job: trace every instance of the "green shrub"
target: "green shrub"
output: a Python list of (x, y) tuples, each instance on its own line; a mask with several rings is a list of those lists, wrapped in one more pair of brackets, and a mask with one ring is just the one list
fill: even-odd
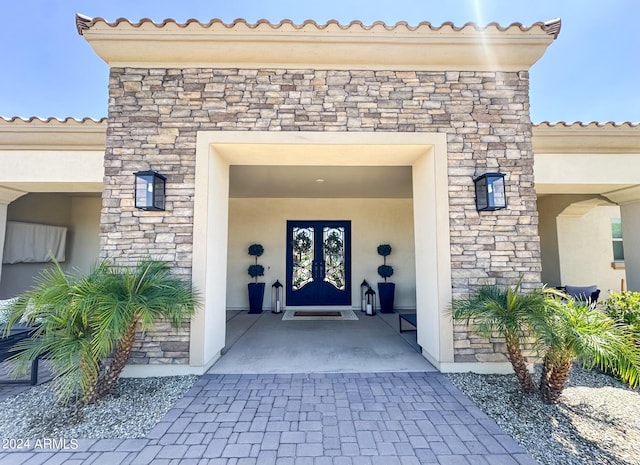
[(249, 246), (248, 250), (248, 254), (252, 256), (258, 257), (260, 256), (264, 253), (264, 249), (262, 245), (260, 244), (253, 244)]
[(252, 278), (256, 278), (264, 275), (264, 268), (263, 266), (258, 264), (253, 264), (255, 265), (250, 265), (248, 268), (248, 273)]
[(379, 275), (386, 280), (388, 278), (392, 276), (394, 272), (393, 268), (391, 266), (387, 265), (380, 265), (377, 270)]
[(387, 278), (389, 278), (393, 275), (394, 271), (393, 266), (387, 265), (386, 261), (386, 257), (390, 255), (392, 251), (392, 247), (388, 244), (382, 244), (377, 247), (377, 251), (379, 255), (383, 256), (383, 265), (379, 266), (377, 270), (379, 275), (387, 282)]
[(579, 360), (585, 368), (595, 368), (610, 373), (621, 381), (635, 387), (640, 384), (640, 348), (634, 344), (634, 336), (627, 325), (619, 324), (616, 320), (605, 313), (582, 302), (570, 299), (569, 301), (548, 301), (545, 324), (533, 328), (537, 337), (545, 342), (545, 348), (540, 385), (542, 399), (546, 403), (556, 403), (561, 395), (568, 380), (573, 362)]
[(377, 247), (377, 251), (379, 255), (385, 257), (391, 254), (392, 250), (392, 247), (388, 244), (382, 244)]
[(264, 275), (264, 266), (257, 264), (258, 257), (262, 256), (264, 252), (264, 247), (260, 244), (254, 243), (248, 247), (248, 254), (255, 257), (255, 263), (248, 267), (248, 273), (253, 279), (254, 277), (256, 284), (258, 281), (258, 277)]
[(129, 268), (115, 265), (107, 261), (100, 262), (86, 274), (78, 272), (67, 275), (56, 261), (53, 267), (42, 271), (33, 288), (18, 298), (12, 305), (7, 328), (22, 319), (36, 328), (32, 337), (21, 341), (14, 347), (17, 352), (8, 359), (11, 364), (11, 373), (17, 376), (24, 375), (31, 362), (38, 357), (46, 357), (53, 373), (53, 388), (61, 401), (66, 402), (80, 399), (84, 403), (89, 404), (110, 393), (121, 373), (132, 350), (138, 326), (143, 333), (152, 327), (154, 322), (162, 319), (177, 328), (187, 325), (199, 302), (199, 296), (193, 289), (190, 281), (173, 275), (168, 264), (153, 259), (143, 259), (135, 267)]
[(640, 292), (626, 291), (620, 292), (611, 292), (610, 296), (605, 302), (605, 309), (608, 315), (616, 320), (629, 326), (636, 332), (640, 331)]

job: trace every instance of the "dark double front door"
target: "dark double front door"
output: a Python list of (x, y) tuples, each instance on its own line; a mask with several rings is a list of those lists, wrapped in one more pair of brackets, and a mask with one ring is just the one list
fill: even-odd
[(287, 265), (286, 306), (334, 306), (351, 305), (351, 221), (287, 221)]

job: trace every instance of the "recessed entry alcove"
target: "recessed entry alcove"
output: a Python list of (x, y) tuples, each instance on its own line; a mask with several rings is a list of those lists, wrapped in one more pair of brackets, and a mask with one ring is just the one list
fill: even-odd
[[(452, 322), (445, 315), (451, 291), (446, 138), (445, 134), (377, 133), (231, 132), (199, 132), (197, 146), (194, 227), (194, 283), (204, 292), (205, 306), (191, 325), (191, 365), (208, 365), (214, 362), (225, 345), (225, 316), (227, 309), (241, 308), (249, 277), (246, 272), (250, 257), (246, 253), (247, 241), (260, 242), (266, 247), (260, 262), (265, 265), (266, 299), (272, 281), (285, 279), (286, 259), (286, 225), (288, 220), (343, 220), (351, 223), (352, 245), (351, 300), (340, 308), (357, 307), (359, 296), (359, 285), (364, 275), (376, 283), (376, 270), (381, 258), (376, 253), (377, 240), (397, 241), (399, 279), (411, 295), (406, 305), (418, 309), (418, 341), (426, 358), (437, 366), (453, 361)], [(386, 234), (376, 235), (376, 228), (386, 230)], [(402, 229), (395, 238), (393, 227)], [(402, 250), (410, 255), (403, 259)]]

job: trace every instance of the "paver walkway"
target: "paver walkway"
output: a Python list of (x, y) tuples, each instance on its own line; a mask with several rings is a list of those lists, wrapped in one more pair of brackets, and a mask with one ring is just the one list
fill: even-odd
[(0, 464), (76, 464), (107, 465), (128, 464), (287, 465), (403, 465), (426, 464), (457, 465), (534, 465), (535, 461), (440, 373), (327, 373), (317, 374), (204, 375), (144, 439), (116, 440), (80, 440), (76, 450), (0, 452)]

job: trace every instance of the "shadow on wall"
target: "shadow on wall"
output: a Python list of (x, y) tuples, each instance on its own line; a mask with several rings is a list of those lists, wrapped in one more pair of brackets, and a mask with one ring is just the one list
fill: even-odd
[(618, 206), (599, 196), (589, 195), (548, 195), (538, 199), (539, 227), (541, 246), (542, 272), (542, 281), (552, 287), (568, 285), (590, 285), (596, 283), (603, 292), (602, 298), (606, 298), (608, 289), (619, 290), (621, 281), (625, 276), (625, 270), (612, 267), (613, 260), (612, 229), (611, 222), (612, 218), (620, 218), (620, 211)]
[[(62, 263), (63, 269), (68, 270), (76, 268), (86, 272), (98, 258), (99, 252), (99, 243), (101, 200), (98, 194), (32, 193), (19, 198), (8, 206), (7, 221), (13, 221), (54, 226), (62, 226), (67, 228), (66, 247), (65, 253), (66, 261)], [(18, 295), (31, 287), (36, 276), (47, 267), (52, 265), (45, 263), (16, 263), (2, 265), (2, 273), (0, 277), (0, 299), (7, 299)]]

